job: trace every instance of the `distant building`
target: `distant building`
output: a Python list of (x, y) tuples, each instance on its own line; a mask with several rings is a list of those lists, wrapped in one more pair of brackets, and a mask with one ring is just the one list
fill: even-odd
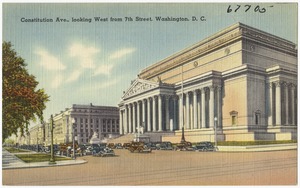
[[(240, 23), (237, 23), (171, 56), (144, 69), (139, 73), (138, 77), (125, 92), (119, 105), (120, 109), (120, 134), (135, 133), (138, 126), (143, 126), (145, 134), (154, 135), (162, 135), (162, 140), (177, 142), (181, 140), (181, 130), (184, 126), (186, 139), (191, 142), (204, 141), (214, 141), (214, 125), (218, 127), (218, 139), (228, 141), (273, 140), (286, 140), (297, 139), (297, 49), (295, 44), (284, 39)], [(165, 136), (164, 133), (174, 133), (170, 136)]]
[[(109, 138), (113, 138), (119, 136), (119, 111), (118, 107), (103, 106), (87, 105), (81, 105), (75, 104), (70, 108), (66, 108), (65, 111), (61, 111), (59, 114), (55, 114), (53, 117), (54, 122), (53, 139), (54, 144), (68, 143), (72, 143), (72, 135), (74, 131), (75, 138), (79, 144), (85, 144), (89, 142), (94, 132), (97, 132), (99, 139), (103, 140), (103, 141)], [(50, 122), (51, 122), (49, 118), (48, 122), (41, 125), (37, 125), (31, 129), (30, 134), (30, 144), (43, 144), (48, 145), (51, 143)], [(72, 128), (72, 121), (74, 121), (74, 130)]]

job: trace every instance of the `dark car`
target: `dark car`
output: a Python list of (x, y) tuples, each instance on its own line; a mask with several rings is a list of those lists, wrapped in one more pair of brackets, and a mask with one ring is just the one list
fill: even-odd
[(176, 145), (175, 150), (178, 151), (193, 151), (194, 149), (194, 147), (192, 147), (192, 143), (190, 142), (189, 142), (183, 141), (185, 142), (181, 142)]
[(215, 147), (214, 146), (211, 142), (201, 142), (197, 143), (194, 147), (195, 151), (216, 151)]
[(129, 143), (124, 143), (123, 146), (123, 148), (127, 149), (132, 145)]
[(121, 143), (116, 143), (115, 146), (116, 149), (123, 149), (123, 147)]
[(103, 148), (99, 147), (100, 149), (99, 151), (95, 153), (94, 151), (93, 156), (98, 156), (102, 157), (109, 156), (115, 156), (115, 154), (113, 150), (111, 148), (107, 147)]
[(171, 142), (161, 142), (163, 143), (156, 144), (156, 148), (159, 150), (173, 150), (174, 149)]
[(146, 146), (151, 149), (154, 150), (156, 150), (157, 149), (156, 144), (157, 143), (149, 142), (151, 143), (147, 143)]

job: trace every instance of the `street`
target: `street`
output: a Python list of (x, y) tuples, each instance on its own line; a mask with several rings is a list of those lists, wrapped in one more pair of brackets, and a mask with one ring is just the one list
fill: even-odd
[(89, 162), (79, 165), (50, 167), (19, 169), (2, 170), (3, 181), (3, 185), (297, 185), (297, 150), (276, 151), (268, 152), (198, 152), (154, 151), (150, 154), (136, 153), (131, 153), (127, 150), (123, 149), (115, 149), (116, 157), (99, 157), (87, 156), (81, 157)]

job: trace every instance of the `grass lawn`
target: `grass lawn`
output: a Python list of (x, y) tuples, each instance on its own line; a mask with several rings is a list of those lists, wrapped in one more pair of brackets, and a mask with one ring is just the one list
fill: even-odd
[[(27, 163), (39, 162), (43, 162), (51, 160), (50, 159), (50, 154), (42, 154), (38, 153), (40, 154), (20, 154), (14, 155), (17, 157)], [(55, 160), (58, 161), (67, 160), (71, 160), (71, 158), (61, 157), (59, 157), (55, 156)]]
[(16, 148), (10, 147), (4, 147), (4, 149), (11, 153), (27, 152), (29, 152), (31, 151)]

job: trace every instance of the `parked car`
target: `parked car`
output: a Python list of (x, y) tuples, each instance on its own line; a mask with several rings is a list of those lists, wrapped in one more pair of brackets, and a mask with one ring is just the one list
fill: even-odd
[(121, 143), (116, 143), (115, 145), (115, 149), (123, 149), (123, 147)]
[(124, 143), (123, 146), (123, 148), (128, 149), (129, 148), (131, 144), (129, 143)]
[(216, 151), (216, 149), (214, 145), (210, 142), (201, 142), (197, 143), (194, 147), (194, 150), (197, 151)]
[(192, 144), (191, 142), (185, 142), (187, 141), (183, 142), (182, 142), (176, 145), (175, 150), (178, 151), (194, 151), (194, 147), (193, 149)]
[(98, 156), (102, 157), (111, 156), (115, 156), (115, 155), (114, 151), (110, 148), (108, 147), (104, 147), (106, 148), (100, 148), (99, 152), (95, 153), (93, 153), (93, 156)]
[(151, 148), (148, 148), (147, 145), (146, 145), (142, 142), (132, 142), (128, 149), (129, 151), (133, 153), (133, 152), (137, 151), (135, 152), (144, 153), (150, 153), (152, 151)]
[(173, 150), (174, 149), (171, 142), (163, 142), (159, 144), (156, 144), (157, 149), (160, 150)]
[(149, 142), (151, 143), (147, 143), (146, 146), (152, 150), (156, 150), (157, 149), (156, 144), (157, 143)]
[(108, 147), (112, 149), (115, 149), (115, 144), (113, 143), (108, 143), (107, 146)]
[(85, 154), (88, 155), (92, 155), (93, 151), (93, 148), (90, 146), (85, 149)]

